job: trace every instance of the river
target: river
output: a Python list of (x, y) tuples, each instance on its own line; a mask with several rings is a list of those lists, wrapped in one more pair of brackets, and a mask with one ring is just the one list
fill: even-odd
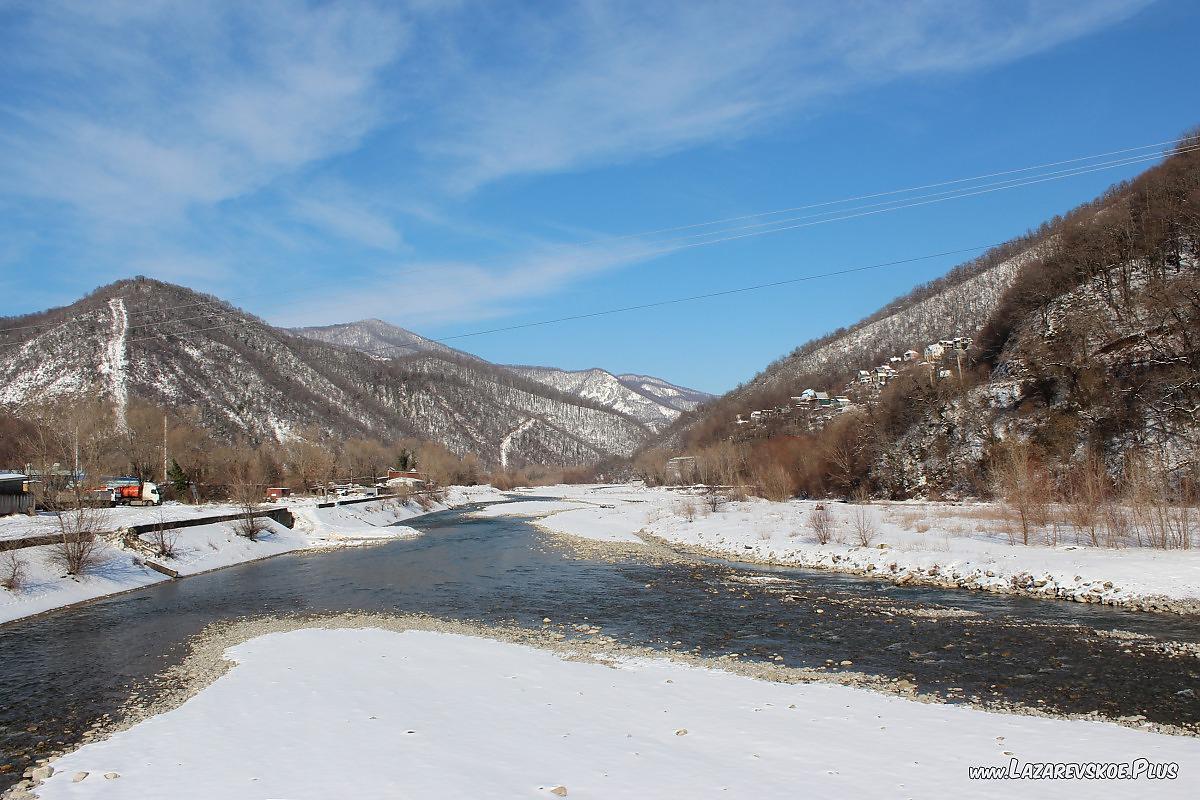
[(157, 585), (0, 627), (0, 766), (0, 789), (17, 781), (30, 760), (77, 742), (92, 723), (116, 712), (133, 688), (184, 655), (187, 639), (212, 622), (269, 614), (345, 612), (422, 612), (442, 617), (540, 626), (544, 616), (556, 622), (601, 625), (605, 633), (634, 644), (692, 650), (711, 657), (731, 653), (793, 666), (845, 669), (916, 682), (922, 692), (936, 692), (950, 701), (1010, 702), (1063, 713), (1098, 711), (1109, 717), (1133, 716), (1200, 729), (1200, 660), (1164, 651), (1163, 642), (1200, 642), (1200, 629), (1193, 618), (1132, 612), (1082, 604), (921, 587), (901, 587), (883, 581), (798, 569), (770, 568), (716, 561), (659, 564), (586, 559), (562, 549), (527, 522), (511, 518), (478, 519), (463, 508), (408, 521), (422, 537), (322, 553), (295, 553)]

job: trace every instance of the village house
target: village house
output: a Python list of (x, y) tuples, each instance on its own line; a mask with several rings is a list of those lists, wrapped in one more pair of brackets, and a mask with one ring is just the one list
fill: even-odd
[(36, 502), (33, 494), (30, 490), (30, 481), (28, 476), (22, 473), (12, 472), (0, 472), (0, 516), (19, 513), (34, 514)]

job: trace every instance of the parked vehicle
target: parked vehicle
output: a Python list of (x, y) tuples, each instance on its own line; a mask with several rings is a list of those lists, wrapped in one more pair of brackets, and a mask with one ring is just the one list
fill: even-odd
[(107, 483), (105, 487), (96, 491), (101, 494), (107, 493), (112, 507), (120, 505), (143, 506), (157, 506), (162, 504), (161, 494), (156, 484), (152, 482), (135, 479), (117, 479)]

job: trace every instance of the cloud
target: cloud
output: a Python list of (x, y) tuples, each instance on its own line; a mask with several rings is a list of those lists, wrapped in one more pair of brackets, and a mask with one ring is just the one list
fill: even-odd
[(966, 71), (1005, 62), (1043, 50), (1125, 18), (1151, 0), (1106, 0), (1085, 4), (1036, 0), (998, 4), (982, 0), (904, 3), (862, 0), (854, 3), (659, 3), (563, 4), (521, 15), (507, 9), (477, 21), (478, 37), (502, 42), (506, 57), (496, 62), (492, 51), (459, 45), (462, 62), (449, 77), (446, 109), (422, 148), (449, 166), (455, 189), (467, 190), (511, 175), (568, 170), (662, 154), (700, 144), (740, 139), (785, 114), (795, 114), (835, 95), (909, 75)]
[(8, 58), (7, 104), (1, 141), (8, 156), (0, 156), (0, 171), (6, 190), (66, 204), (93, 221), (154, 224), (249, 193), (304, 166), (353, 149), (379, 121), (379, 73), (407, 46), (407, 28), (397, 16), (364, 3), (317, 5), (277, 0), (259, 3), (207, 4), (98, 2), (91, 4), (47, 3), (27, 6), (5, 40), (20, 49)]
[[(0, 6), (0, 208), (8, 207), (0, 231), (31, 225), (39, 240), (54, 240), (65, 275), (89, 288), (98, 281), (96, 263), (120, 274), (132, 266), (211, 289), (239, 269), (238, 280), (298, 275), (298, 255), (326, 258), (339, 273), (398, 290), (328, 293), (304, 308), (314, 322), (375, 315), (438, 324), (500, 315), (584, 278), (645, 260), (645, 251), (616, 245), (548, 249), (524, 230), (499, 230), (494, 217), (472, 213), (469, 196), (480, 187), (514, 178), (598, 167), (745, 139), (784, 120), (823, 110), (837, 97), (908, 76), (963, 73), (1028, 56), (1125, 19), (1151, 0), (1094, 0), (1090, 2), (955, 0), (820, 2), (655, 2), (509, 3), (363, 0), (182, 3), (165, 0), (32, 0)], [(446, 257), (447, 248), (468, 239), (489, 239), (525, 251), (494, 263)], [(422, 282), (379, 266), (402, 249), (433, 279)], [(309, 261), (313, 284), (321, 282), (322, 265)], [(289, 309), (280, 318), (304, 323)]]
[(651, 251), (641, 242), (627, 242), (584, 246), (545, 245), (493, 262), (451, 261), (417, 261), (375, 271), (321, 291), (320, 296), (291, 302), (266, 316), (275, 324), (290, 326), (327, 324), (371, 317), (385, 318), (405, 327), (421, 327), (497, 318), (517, 312), (529, 301), (553, 294), (581, 278), (643, 261)]
[(355, 199), (346, 192), (337, 191), (323, 195), (308, 194), (298, 197), (293, 201), (292, 214), (300, 220), (343, 239), (374, 249), (386, 251), (396, 251), (403, 243), (402, 235), (388, 215), (367, 203)]

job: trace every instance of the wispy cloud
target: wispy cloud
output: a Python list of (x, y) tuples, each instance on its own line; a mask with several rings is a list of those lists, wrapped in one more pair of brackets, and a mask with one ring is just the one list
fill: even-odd
[[(963, 72), (1021, 58), (1125, 19), (1151, 0), (1094, 0), (1090, 2), (956, 0), (824, 2), (600, 2), (532, 4), (468, 2), (214, 2), (29, 0), (0, 7), (0, 200), (35, 221), (38, 236), (79, 243), (74, 258), (94, 277), (96, 263), (190, 280), (209, 290), (251, 253), (256, 269), (294, 272), (296, 252), (341, 252), (338, 269), (376, 278), (389, 272), (378, 263), (404, 249), (433, 280), (389, 282), (405, 291), (349, 293), (302, 308), (312, 321), (401, 313), (429, 324), (492, 317), (586, 277), (638, 262), (645, 254), (613, 244), (549, 252), (536, 243), (498, 263), (448, 259), (408, 234), (407, 228), (487, 230), (496, 223), (471, 217), (464, 201), (476, 188), (519, 176), (584, 169), (746, 138), (784, 118), (820, 110), (831, 98), (905, 76)], [(289, 309), (280, 320), (307, 322)]]
[(407, 45), (407, 27), (397, 16), (360, 3), (319, 6), (275, 0), (261, 3), (206, 4), (101, 2), (90, 4), (45, 2), (10, 13), (8, 105), (4, 110), (0, 171), (5, 189), (62, 203), (101, 223), (142, 221), (152, 225), (184, 214), (193, 206), (210, 206), (260, 188), (276, 178), (355, 147), (381, 117), (379, 74)]
[(488, 51), (460, 50), (443, 115), (422, 148), (448, 165), (456, 188), (465, 189), (513, 175), (564, 170), (655, 155), (699, 144), (741, 138), (784, 114), (795, 113), (837, 94), (914, 74), (964, 71), (1001, 63), (1040, 51), (1127, 17), (1151, 0), (1106, 0), (1085, 4), (1036, 0), (998, 4), (981, 0), (906, 3), (863, 1), (839, 4), (780, 2), (755, 3), (609, 3), (563, 4), (547, 15), (544, 8), (516, 17), (507, 9), (477, 21), (480, 37), (503, 42), (516, 29), (522, 33), (513, 44), (526, 54), (492, 63)]

